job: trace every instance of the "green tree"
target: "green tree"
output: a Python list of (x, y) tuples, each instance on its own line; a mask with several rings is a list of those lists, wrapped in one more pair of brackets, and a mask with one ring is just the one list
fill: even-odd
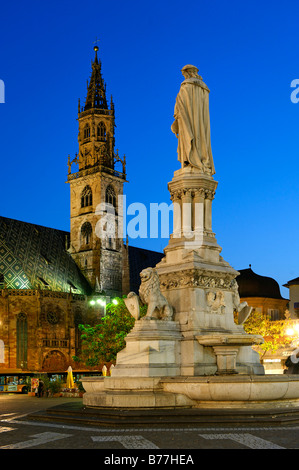
[(258, 312), (254, 310), (244, 324), (244, 329), (246, 333), (256, 335), (261, 335), (264, 339), (264, 343), (259, 346), (258, 351), (262, 356), (267, 352), (271, 352), (273, 353), (279, 349), (290, 345), (293, 340), (293, 338), (287, 335), (286, 332), (287, 328), (292, 324), (289, 320), (280, 320), (272, 321), (269, 316)]
[[(111, 362), (115, 360), (117, 353), (125, 347), (125, 337), (134, 326), (135, 320), (129, 312), (126, 306), (123, 298), (116, 298), (117, 303), (111, 303), (106, 306), (106, 315), (99, 320), (97, 324), (93, 326), (80, 324), (78, 327), (81, 333), (82, 347), (82, 351), (79, 357), (74, 355), (73, 360), (83, 362), (88, 366), (95, 366), (103, 362)], [(141, 305), (141, 316), (145, 315), (147, 307)]]

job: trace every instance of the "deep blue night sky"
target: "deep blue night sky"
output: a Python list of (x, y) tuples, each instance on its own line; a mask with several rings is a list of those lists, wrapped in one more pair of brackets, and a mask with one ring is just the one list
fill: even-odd
[[(126, 153), (128, 181), (125, 188), (128, 203), (170, 202), (167, 186), (179, 164), (177, 160), (177, 140), (170, 130), (175, 100), (182, 80), (181, 69), (186, 64), (195, 64), (210, 90), (211, 139), (218, 187), (213, 206), (213, 227), (224, 258), (236, 269), (245, 269), (250, 263), (255, 273), (276, 278), (280, 285), (299, 275), (298, 251), (299, 241), (298, 199), (299, 105), (291, 101), (291, 81), (299, 78), (298, 47), (298, 1), (281, 2), (264, 0), (250, 2), (195, 0), (184, 2), (175, 0), (129, 1), (34, 1), (24, 2), (18, 1), (1, 5), (1, 23), (0, 78), (5, 82), (5, 103), (0, 103), (1, 215), (69, 231), (69, 186), (65, 184), (67, 173), (67, 155), (73, 157), (78, 150), (77, 135), (77, 119), (78, 98), (86, 99), (86, 81), (90, 76), (94, 42), (98, 36), (103, 76), (107, 85), (107, 96), (113, 95), (116, 112), (116, 146), (121, 156)], [(167, 239), (147, 239), (129, 240), (132, 245), (160, 251), (167, 245)], [(288, 289), (281, 288), (283, 296), (288, 297)]]

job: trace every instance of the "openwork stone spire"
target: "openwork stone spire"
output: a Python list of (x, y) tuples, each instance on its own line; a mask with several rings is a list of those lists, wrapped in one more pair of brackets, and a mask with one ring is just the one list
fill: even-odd
[(98, 47), (96, 46), (94, 47), (95, 53), (95, 58), (92, 64), (92, 72), (91, 76), (90, 81), (87, 87), (87, 96), (84, 108), (84, 110), (88, 110), (93, 108), (104, 109), (108, 109), (106, 97), (106, 85), (102, 77), (101, 70), (101, 62), (97, 56)]

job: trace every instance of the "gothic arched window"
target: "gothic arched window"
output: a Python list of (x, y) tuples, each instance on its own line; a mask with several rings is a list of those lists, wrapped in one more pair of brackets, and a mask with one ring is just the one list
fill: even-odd
[(20, 313), (17, 317), (17, 367), (22, 368), (27, 368), (27, 318), (26, 314), (22, 313)]
[(90, 243), (92, 235), (92, 227), (90, 223), (88, 222), (86, 222), (82, 225), (81, 230), (81, 243), (86, 245)]
[(116, 194), (114, 189), (110, 184), (106, 189), (106, 195), (105, 202), (109, 204), (115, 208), (116, 208)]
[(4, 363), (5, 361), (5, 348), (4, 341), (2, 340), (0, 340), (0, 363)]
[(89, 185), (86, 185), (81, 194), (81, 208), (82, 208), (93, 205), (92, 204), (92, 191)]
[(90, 137), (90, 128), (88, 124), (86, 124), (84, 128), (84, 139), (89, 139)]
[(106, 127), (104, 123), (102, 122), (100, 122), (97, 128), (97, 136), (98, 140), (106, 141)]

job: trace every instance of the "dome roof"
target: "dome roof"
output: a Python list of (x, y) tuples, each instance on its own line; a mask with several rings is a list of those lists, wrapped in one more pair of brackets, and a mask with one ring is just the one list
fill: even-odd
[(288, 283), (283, 285), (283, 287), (287, 287), (288, 288), (292, 285), (299, 285), (299, 277), (296, 278), (289, 281), (288, 282)]
[(276, 299), (283, 299), (283, 297), (281, 296), (279, 284), (272, 278), (264, 276), (259, 275), (253, 272), (251, 268), (239, 270), (240, 274), (236, 279), (239, 287), (239, 294), (241, 298), (252, 297), (260, 297)]

